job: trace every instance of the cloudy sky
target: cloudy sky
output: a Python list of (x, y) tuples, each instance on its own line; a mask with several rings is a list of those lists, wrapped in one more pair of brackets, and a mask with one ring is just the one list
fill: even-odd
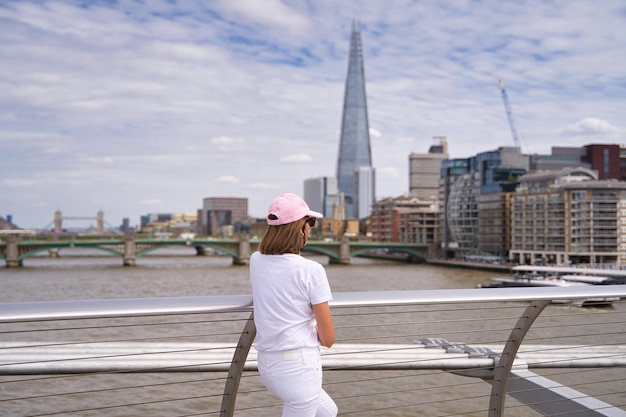
[(125, 216), (137, 225), (142, 214), (158, 212), (195, 212), (207, 196), (248, 197), (250, 215), (262, 218), (271, 199), (282, 191), (301, 193), (304, 179), (335, 175), (351, 23), (361, 21), (373, 163), (377, 171), (377, 198), (398, 196), (408, 191), (408, 157), (411, 152), (426, 153), (436, 135), (447, 137), (451, 157), (460, 158), (514, 144), (497, 81), (503, 79), (525, 153), (549, 154), (552, 146), (580, 146), (592, 143), (626, 143), (626, 3), (622, 0), (536, 0), (514, 1), (361, 0), (87, 1), (25, 1), (0, 2), (0, 216), (12, 215), (15, 223), (24, 228), (49, 226), (57, 208), (66, 216), (94, 216), (103, 209), (107, 224), (117, 227)]

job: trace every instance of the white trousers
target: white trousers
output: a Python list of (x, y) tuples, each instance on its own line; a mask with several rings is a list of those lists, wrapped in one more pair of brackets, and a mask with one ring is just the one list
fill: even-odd
[(322, 388), (322, 369), (320, 352), (319, 348), (302, 348), (293, 350), (278, 352), (266, 352), (258, 351), (257, 356), (258, 368), (261, 379), (269, 391), (284, 401), (282, 417), (337, 417), (338, 410), (336, 404)]

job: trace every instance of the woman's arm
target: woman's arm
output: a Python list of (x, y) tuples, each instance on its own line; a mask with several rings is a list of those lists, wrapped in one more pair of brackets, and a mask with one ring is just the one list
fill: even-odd
[(313, 310), (317, 323), (317, 329), (318, 339), (323, 346), (330, 348), (335, 341), (335, 332), (330, 309), (327, 301), (316, 305), (312, 305)]

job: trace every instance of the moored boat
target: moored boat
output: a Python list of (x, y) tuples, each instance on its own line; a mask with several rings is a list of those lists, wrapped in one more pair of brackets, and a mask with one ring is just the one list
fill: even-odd
[[(606, 285), (624, 283), (624, 277), (613, 277), (594, 275), (574, 274), (570, 273), (577, 268), (561, 268), (555, 271), (550, 269), (552, 267), (539, 267), (523, 266), (523, 267), (513, 267), (514, 275), (511, 277), (497, 277), (491, 278), (489, 284), (479, 285), (480, 288), (534, 287), (564, 287), (586, 285)], [(591, 306), (609, 306), (615, 301), (619, 301), (619, 298), (591, 298), (577, 301), (569, 300), (554, 300), (553, 303), (558, 304), (572, 304), (584, 307)], [(557, 273), (551, 274), (547, 273), (549, 270)]]
[(519, 276), (528, 275), (558, 277), (568, 276), (571, 281), (575, 280), (591, 284), (598, 285), (626, 284), (626, 270), (600, 266), (594, 267), (560, 266), (517, 265), (513, 267), (512, 270), (515, 276)]

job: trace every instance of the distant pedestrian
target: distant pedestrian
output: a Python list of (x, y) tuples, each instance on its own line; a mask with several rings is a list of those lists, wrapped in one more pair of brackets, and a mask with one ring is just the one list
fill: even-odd
[(338, 411), (337, 406), (322, 387), (322, 366), (319, 346), (331, 347), (335, 340), (335, 331), (328, 302), (333, 298), (323, 265), (301, 256), (300, 251), (307, 241), (311, 229), (315, 224), (316, 218), (323, 218), (322, 214), (311, 210), (305, 201), (296, 194), (286, 193), (275, 198), (270, 205), (266, 220), (268, 227), (259, 246), (259, 251), (252, 254), (250, 261), (250, 278), (252, 286), (254, 310), (254, 320), (257, 331), (255, 347), (258, 352), (258, 367), (261, 378), (268, 390), (284, 401), (282, 417), (335, 417)]

